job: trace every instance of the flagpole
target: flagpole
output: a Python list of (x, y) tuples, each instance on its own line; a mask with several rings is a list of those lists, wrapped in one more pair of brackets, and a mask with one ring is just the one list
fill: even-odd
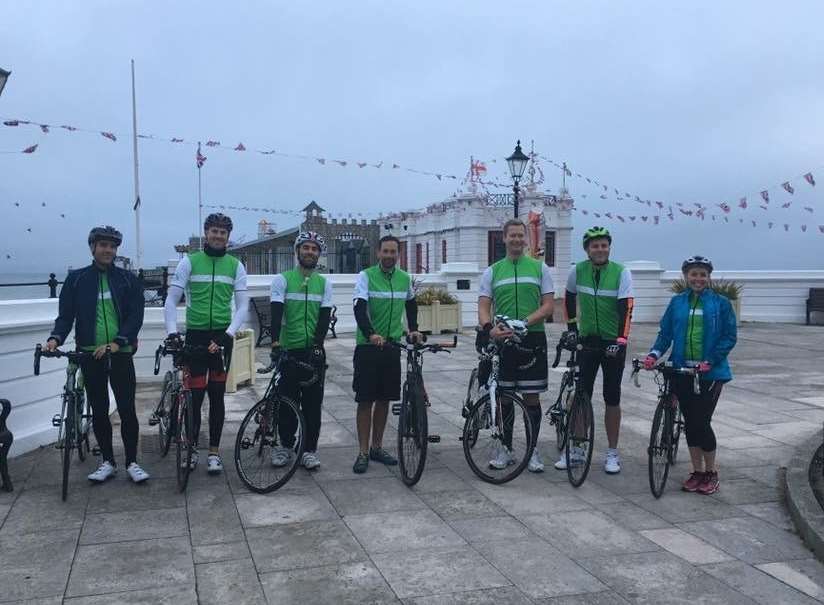
[(132, 58), (131, 63), (133, 126), (133, 148), (134, 170), (134, 183), (135, 191), (134, 206), (136, 230), (136, 268), (141, 270), (143, 253), (142, 247), (140, 223), (140, 207), (139, 180), (138, 157), (137, 134), (136, 102), (134, 60)]
[[(201, 226), (202, 224), (202, 202), (201, 193), (202, 189), (201, 184), (201, 167), (198, 162), (198, 222), (197, 226), (196, 231), (199, 235), (199, 242), (200, 250), (203, 250), (203, 241), (202, 243), (203, 230)], [(200, 155), (200, 141), (198, 144), (198, 155)]]

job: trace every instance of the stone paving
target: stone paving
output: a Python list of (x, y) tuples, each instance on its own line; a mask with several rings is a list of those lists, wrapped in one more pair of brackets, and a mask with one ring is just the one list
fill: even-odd
[[(732, 361), (736, 378), (722, 393), (714, 424), (719, 440), (720, 492), (710, 497), (678, 492), (678, 482), (689, 472), (685, 449), (663, 497), (656, 501), (648, 490), (645, 451), (656, 392), (648, 376), (637, 390), (625, 376), (621, 449), (625, 468), (619, 476), (604, 475), (600, 448), (585, 486), (575, 490), (550, 464), (544, 474), (524, 474), (506, 486), (482, 483), (468, 469), (457, 438), (461, 427), (460, 404), (474, 356), (468, 333), (453, 355), (427, 359), (425, 373), (432, 402), (429, 430), (441, 433), (442, 443), (432, 445), (424, 476), (416, 488), (406, 489), (392, 469), (373, 464), (362, 477), (351, 473), (356, 447), (351, 381), (352, 338), (331, 339), (319, 471), (310, 474), (301, 469), (280, 492), (263, 496), (246, 492), (230, 464), (224, 477), (210, 477), (199, 467), (184, 495), (176, 491), (172, 461), (157, 456), (154, 433), (145, 425), (154, 390), (141, 391), (141, 460), (154, 477), (145, 485), (131, 485), (123, 473), (103, 486), (90, 486), (85, 478), (95, 461), (74, 465), (68, 502), (59, 500), (59, 455), (49, 447), (11, 460), (16, 492), (0, 494), (0, 602), (89, 604), (136, 603), (405, 603), (409, 605), (511, 603), (811, 603), (824, 599), (824, 569), (795, 533), (783, 502), (779, 473), (798, 445), (824, 422), (824, 328), (780, 325), (743, 325)], [(229, 396), (223, 456), (230, 462), (235, 430), (243, 415), (265, 384)], [(655, 326), (637, 325), (631, 353), (637, 355), (650, 344)], [(545, 427), (540, 446), (548, 462), (554, 457), (554, 435)], [(394, 449), (394, 434), (389, 428), (385, 444)], [(601, 424), (595, 429), (603, 447)]]

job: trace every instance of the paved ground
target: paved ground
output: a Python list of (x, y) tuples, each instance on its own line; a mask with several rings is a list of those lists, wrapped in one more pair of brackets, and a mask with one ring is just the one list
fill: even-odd
[[(154, 454), (154, 434), (147, 429), (141, 440), (142, 461), (154, 477), (147, 485), (132, 486), (123, 475), (103, 486), (89, 486), (84, 477), (94, 462), (75, 466), (69, 502), (60, 502), (58, 453), (48, 448), (11, 461), (17, 491), (0, 494), (0, 602), (64, 603), (400, 603), (647, 603), (670, 602), (735, 603), (808, 603), (824, 599), (824, 570), (794, 533), (779, 490), (779, 468), (789, 460), (794, 445), (820, 428), (824, 417), (823, 328), (776, 325), (744, 326), (733, 360), (736, 379), (723, 393), (715, 419), (722, 489), (711, 498), (678, 492), (677, 483), (688, 471), (684, 455), (663, 498), (655, 501), (648, 491), (644, 450), (656, 391), (648, 380), (639, 391), (626, 381), (622, 441), (624, 471), (618, 476), (605, 476), (598, 462), (583, 488), (570, 488), (563, 473), (527, 474), (504, 486), (491, 486), (474, 478), (459, 449), (460, 403), (474, 355), (467, 336), (451, 358), (441, 358), (424, 369), (433, 404), (429, 426), (444, 439), (433, 447), (421, 484), (410, 490), (388, 469), (373, 465), (363, 477), (350, 472), (355, 453), (354, 408), (350, 389), (352, 340), (341, 338), (328, 344), (330, 362), (320, 451), (323, 467), (311, 475), (302, 470), (280, 492), (262, 497), (243, 490), (232, 468), (221, 478), (210, 478), (199, 468), (184, 496), (176, 492), (172, 465)], [(227, 431), (231, 434), (256, 395), (248, 388), (229, 398)], [(636, 326), (633, 339), (639, 351), (650, 343), (653, 326)], [(145, 429), (149, 394), (145, 394), (140, 419)], [(543, 451), (549, 456), (554, 448), (547, 430)], [(234, 437), (225, 438), (227, 461)]]

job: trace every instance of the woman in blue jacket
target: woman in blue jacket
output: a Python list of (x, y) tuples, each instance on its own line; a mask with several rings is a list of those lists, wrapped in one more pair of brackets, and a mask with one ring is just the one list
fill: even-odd
[(684, 261), (681, 268), (689, 288), (672, 298), (661, 320), (658, 336), (644, 363), (647, 369), (651, 369), (662, 355), (671, 347), (670, 361), (677, 367), (696, 367), (700, 375), (700, 394), (694, 393), (692, 376), (676, 375), (673, 382), (673, 390), (678, 399), (685, 423), (686, 438), (693, 467), (693, 471), (683, 484), (682, 489), (707, 495), (714, 493), (720, 488), (716, 463), (716, 438), (711, 426), (711, 421), (723, 384), (731, 380), (732, 376), (727, 357), (737, 342), (736, 316), (728, 299), (708, 288), (713, 267), (711, 260), (701, 256), (693, 256)]

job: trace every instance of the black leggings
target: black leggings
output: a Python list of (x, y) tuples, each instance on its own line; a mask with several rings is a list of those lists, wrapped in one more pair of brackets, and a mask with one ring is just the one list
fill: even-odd
[(114, 458), (112, 442), (112, 428), (109, 416), (110, 403), (108, 386), (110, 382), (115, 398), (121, 425), (121, 434), (124, 445), (126, 467), (136, 460), (139, 427), (135, 407), (135, 374), (132, 353), (118, 353), (111, 356), (111, 369), (107, 376), (104, 360), (87, 359), (80, 364), (85, 382), (85, 390), (93, 413), (93, 429), (103, 460), (114, 464)]
[[(306, 424), (306, 430), (304, 446), (304, 452), (316, 452), (321, 426), (321, 413), (324, 390), (324, 372), (320, 373), (317, 381), (306, 387), (301, 387), (299, 382), (307, 380), (312, 377), (308, 372), (291, 365), (287, 368), (280, 386), (280, 393), (295, 402), (302, 411)], [(297, 419), (294, 414), (287, 412), (287, 408), (281, 406), (279, 419), (278, 430), (283, 446), (290, 448), (294, 446), (297, 423)], [(312, 349), (298, 349), (287, 352), (292, 358), (307, 363), (313, 363)]]
[[(202, 406), (207, 391), (209, 396), (209, 448), (219, 448), (225, 417), (225, 389), (226, 373), (218, 355), (197, 355), (188, 360), (188, 384), (191, 390), (193, 407), (193, 433), (196, 443), (199, 438), (201, 422)], [(231, 360), (233, 341), (226, 339), (224, 330), (207, 331), (201, 330), (189, 330), (186, 335), (186, 345), (208, 346), (210, 342), (222, 344), (224, 348), (223, 356), (227, 367)]]
[(719, 398), (723, 385), (721, 381), (700, 380), (700, 394), (694, 393), (693, 380), (691, 376), (679, 376), (674, 377), (673, 390), (678, 399), (685, 423), (686, 440), (689, 447), (699, 447), (705, 452), (714, 452), (716, 448), (716, 438), (711, 426), (711, 420)]

